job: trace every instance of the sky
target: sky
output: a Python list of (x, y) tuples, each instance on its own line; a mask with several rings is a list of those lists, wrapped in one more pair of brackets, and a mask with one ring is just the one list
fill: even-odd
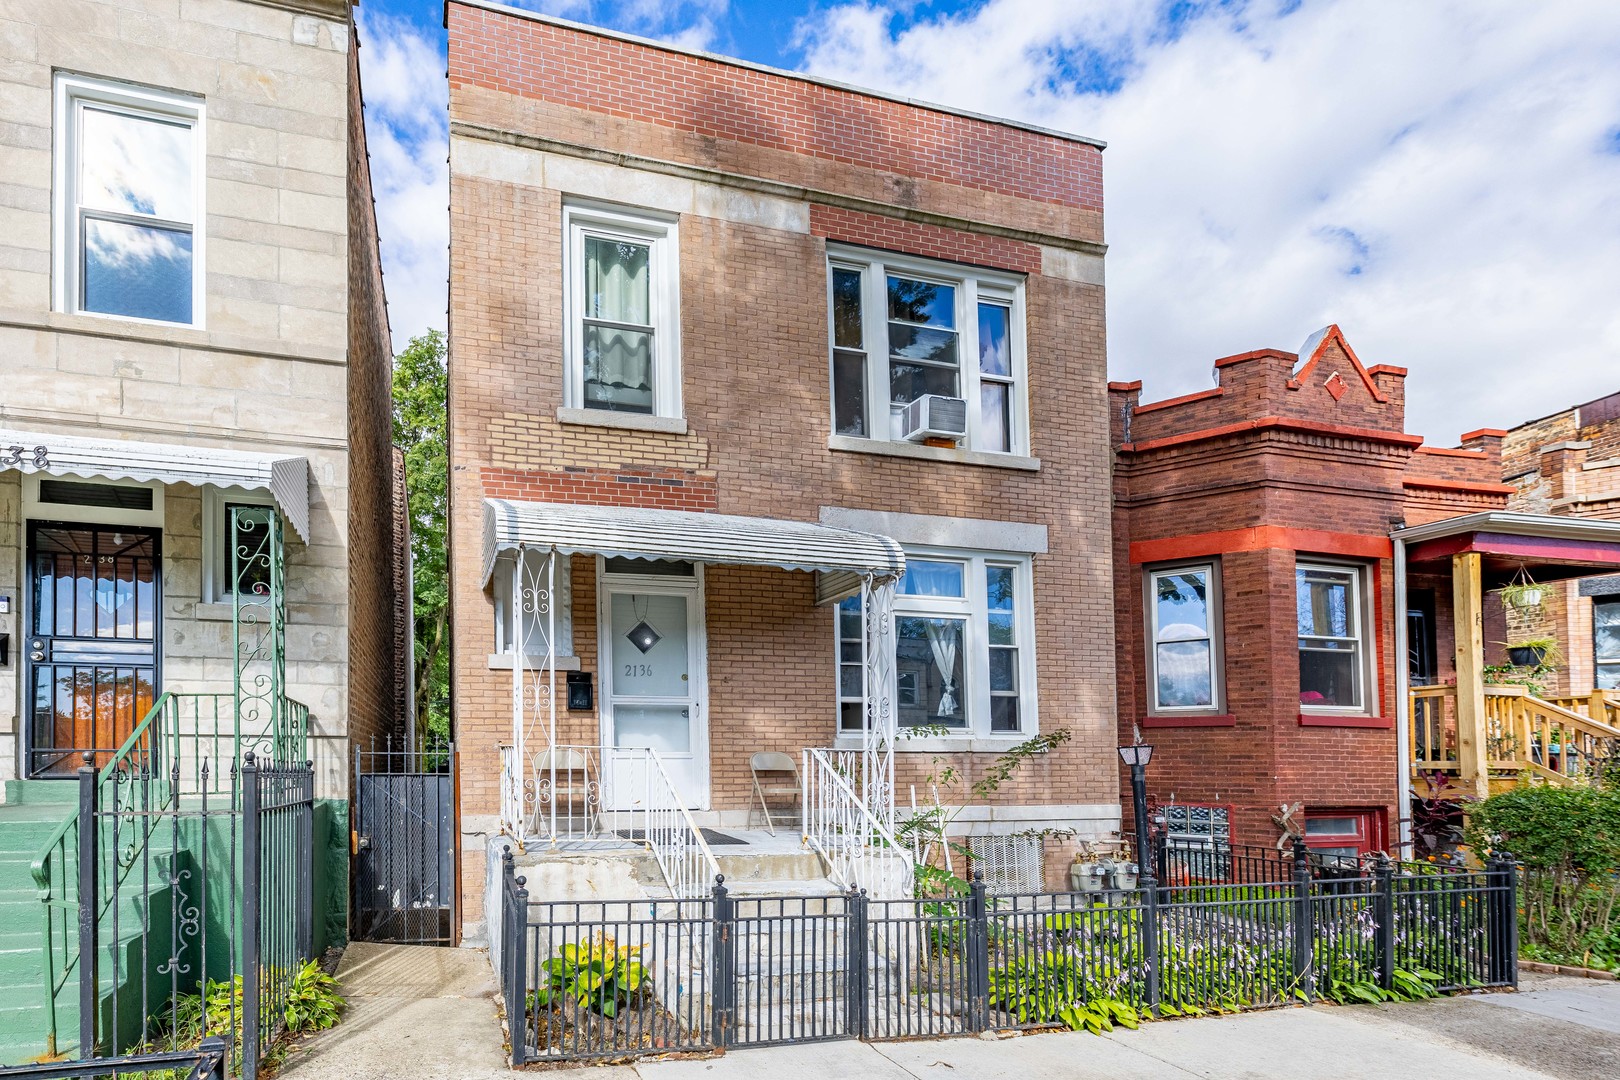
[[(1337, 322), (1364, 363), (1407, 366), (1408, 429), (1444, 446), (1474, 427), (1508, 427), (1620, 389), (1620, 2), (1599, 0), (817, 0), (521, 0), (516, 6), (931, 101), (1106, 139), (1104, 158), (1110, 378), (1143, 380), (1145, 402), (1210, 387), (1215, 358), (1266, 346), (1294, 351), (1317, 328)], [(444, 36), (439, 0), (364, 0), (359, 9), (362, 75), (391, 323), (397, 345), (445, 320), (448, 240)]]

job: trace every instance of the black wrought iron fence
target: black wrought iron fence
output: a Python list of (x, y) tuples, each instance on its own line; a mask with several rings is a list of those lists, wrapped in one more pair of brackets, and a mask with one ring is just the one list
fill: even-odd
[(81, 771), (72, 890), (45, 903), (47, 918), (71, 927), (76, 944), (61, 975), (78, 993), (57, 1010), (75, 1016), (78, 1060), (111, 1075), (117, 1062), (156, 1055), (196, 1055), (203, 1040), (219, 1037), (230, 1048), (223, 1067), (231, 1076), (256, 1077), (262, 1051), (278, 1033), (293, 979), (312, 949), (313, 772), (309, 765), (260, 767), (249, 752), (227, 786), (210, 782), (208, 762), (200, 765), (202, 783), (195, 794), (182, 795), (177, 760), (162, 777), (135, 763), (103, 779), (89, 763)]
[(1368, 876), (1325, 873), (1297, 848), (1286, 873), (1266, 882), (1162, 886), (1150, 878), (1128, 894), (1039, 893), (992, 896), (976, 881), (965, 898), (872, 900), (858, 892), (811, 898), (734, 898), (720, 881), (707, 901), (531, 902), (506, 855), (497, 951), (515, 1063), (850, 1038), (896, 1039), (1099, 1022), (1116, 1008), (1146, 1015), (1264, 1007), (1328, 996), (1344, 1001), (1392, 989), (1399, 977), (1421, 978), (1431, 989), (1511, 985), (1517, 980), (1513, 865), (1503, 860), (1473, 875), (1419, 873), (1379, 861)]
[(194, 1048), (172, 1051), (157, 1051), (117, 1057), (41, 1062), (10, 1068), (0, 1067), (0, 1080), (119, 1080), (150, 1077), (165, 1080), (226, 1080), (229, 1051), (226, 1040), (209, 1036)]

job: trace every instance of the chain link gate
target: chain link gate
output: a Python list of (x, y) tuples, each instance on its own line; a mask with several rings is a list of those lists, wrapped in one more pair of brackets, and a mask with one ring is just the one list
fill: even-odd
[(354, 918), (356, 939), (402, 944), (453, 945), (456, 937), (455, 766), (454, 745), (445, 742), (420, 749), (388, 740), (383, 748), (355, 749), (354, 851), (355, 861)]

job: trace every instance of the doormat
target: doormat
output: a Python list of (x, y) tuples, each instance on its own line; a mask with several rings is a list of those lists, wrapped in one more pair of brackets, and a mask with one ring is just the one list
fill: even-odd
[[(711, 845), (747, 845), (747, 840), (707, 828), (700, 828), (699, 831), (706, 842)], [(644, 842), (646, 838), (645, 830), (631, 830), (619, 830), (615, 833), (622, 838), (631, 841)]]

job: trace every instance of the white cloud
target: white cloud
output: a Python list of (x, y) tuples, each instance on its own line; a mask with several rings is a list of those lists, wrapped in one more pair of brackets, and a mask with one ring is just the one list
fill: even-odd
[(404, 20), (368, 16), (363, 8), (357, 10), (367, 138), (392, 331), (396, 351), (424, 329), (446, 327), (448, 223), (448, 148), (446, 64), (440, 44)]
[(1265, 345), (1294, 349), (1317, 326), (1338, 321), (1365, 362), (1408, 366), (1409, 429), (1442, 443), (1475, 426), (1505, 426), (1620, 388), (1620, 63), (1620, 6), (1600, 0), (1528, 4), (1506, 0), (1414, 4), (1397, 0), (1215, 5), (1171, 29), (1152, 0), (992, 0), (971, 12), (907, 23), (879, 5), (845, 4), (817, 11), (799, 26), (805, 68), (813, 73), (1105, 138), (1111, 367), (1116, 377), (1143, 378), (1155, 399), (1207, 386), (1212, 358)]

